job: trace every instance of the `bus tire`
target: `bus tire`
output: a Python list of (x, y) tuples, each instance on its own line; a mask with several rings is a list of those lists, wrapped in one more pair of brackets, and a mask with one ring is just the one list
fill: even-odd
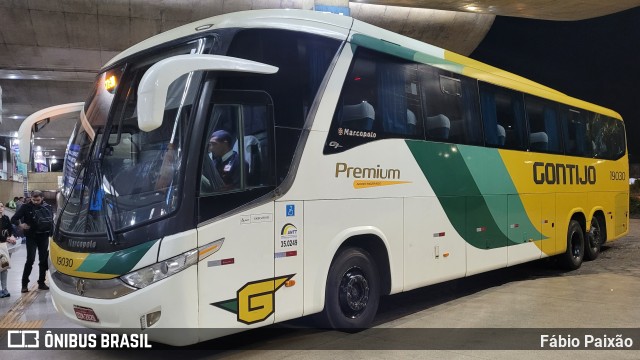
[(584, 258), (585, 248), (585, 242), (583, 230), (578, 221), (574, 220), (571, 220), (568, 228), (567, 239), (567, 248), (565, 253), (561, 255), (560, 261), (563, 268), (570, 270), (575, 270), (580, 267)]
[(322, 325), (335, 329), (353, 332), (369, 327), (375, 317), (379, 303), (380, 291), (380, 278), (375, 263), (370, 255), (366, 250), (358, 248), (347, 248), (336, 257), (330, 266), (325, 294), (325, 305), (320, 317)]
[(599, 256), (603, 240), (601, 231), (602, 229), (598, 217), (594, 215), (592, 218), (589, 232), (586, 237), (585, 242), (585, 259), (590, 260), (595, 260)]

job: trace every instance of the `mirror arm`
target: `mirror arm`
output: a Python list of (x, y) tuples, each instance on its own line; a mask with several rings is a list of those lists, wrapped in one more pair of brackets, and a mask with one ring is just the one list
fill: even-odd
[(45, 119), (69, 113), (78, 112), (83, 109), (84, 103), (82, 102), (76, 102), (78, 103), (73, 103), (58, 105), (40, 110), (27, 117), (21, 124), (18, 131), (20, 159), (22, 163), (29, 164), (30, 162), (31, 148), (31, 141), (33, 126)]
[(261, 74), (275, 74), (279, 69), (273, 66), (257, 62), (239, 58), (217, 55), (189, 54), (174, 56), (160, 61), (147, 70), (140, 82), (138, 89), (138, 100), (137, 104), (138, 126), (143, 131), (148, 132), (158, 128), (162, 125), (165, 108), (166, 97), (170, 84), (183, 75), (195, 71), (214, 71), (239, 72)]

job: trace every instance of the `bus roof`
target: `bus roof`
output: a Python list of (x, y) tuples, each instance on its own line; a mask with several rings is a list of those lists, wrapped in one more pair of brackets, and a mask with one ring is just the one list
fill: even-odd
[(345, 40), (353, 22), (353, 18), (339, 15), (307, 10), (275, 9), (251, 10), (225, 14), (212, 17), (184, 25), (159, 34), (145, 40), (125, 50), (110, 60), (103, 68), (104, 69), (125, 58), (153, 47), (181, 38), (196, 34), (201, 32), (205, 33), (210, 30), (224, 28), (262, 28), (285, 29), (319, 34), (341, 40)]
[(607, 108), (574, 98), (556, 90), (520, 76), (453, 52), (374, 26), (358, 20), (354, 20), (350, 37), (350, 42), (418, 62), (428, 64), (490, 83), (515, 90), (520, 91), (605, 115), (621, 120), (621, 116), (616, 112)]
[(349, 40), (356, 45), (363, 45), (384, 52), (449, 70), (486, 82), (520, 91), (612, 117), (621, 120), (621, 116), (617, 112), (567, 95), (536, 82), (458, 54), (366, 23), (346, 16), (307, 10), (287, 9), (267, 9), (265, 10), (253, 10), (224, 14), (190, 23), (151, 37), (125, 50), (110, 60), (103, 68), (107, 68), (119, 61), (140, 52), (171, 41), (214, 29), (227, 28), (263, 28), (286, 29), (311, 33), (343, 40), (350, 36)]

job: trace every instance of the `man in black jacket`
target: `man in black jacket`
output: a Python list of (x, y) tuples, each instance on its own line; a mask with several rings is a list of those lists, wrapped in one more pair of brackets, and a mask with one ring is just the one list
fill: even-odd
[[(25, 204), (19, 208), (11, 219), (11, 222), (17, 225), (23, 230), (26, 237), (27, 253), (27, 259), (24, 268), (22, 279), (22, 293), (28, 292), (29, 277), (35, 260), (36, 248), (39, 256), (39, 275), (38, 282), (40, 290), (48, 290), (49, 288), (45, 283), (46, 273), (48, 266), (48, 253), (49, 237), (51, 230), (51, 225), (53, 221), (51, 208), (44, 202), (42, 191), (34, 190), (31, 195), (31, 202)], [(48, 221), (44, 217), (49, 216)]]

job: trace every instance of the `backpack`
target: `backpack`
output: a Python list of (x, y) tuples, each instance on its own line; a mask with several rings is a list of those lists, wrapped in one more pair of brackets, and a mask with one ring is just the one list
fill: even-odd
[(34, 218), (35, 232), (39, 234), (44, 233), (48, 233), (52, 231), (53, 227), (53, 220), (51, 212), (48, 206), (42, 205), (41, 206), (34, 208), (33, 215)]

